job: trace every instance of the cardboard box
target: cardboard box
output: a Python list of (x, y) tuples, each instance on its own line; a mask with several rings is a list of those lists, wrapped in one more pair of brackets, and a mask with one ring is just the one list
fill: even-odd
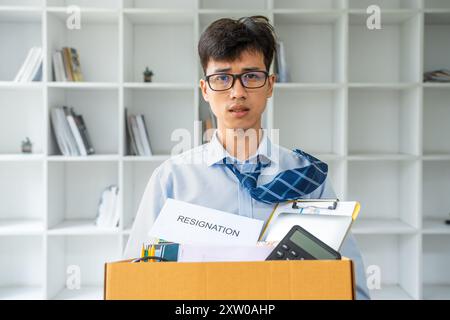
[(351, 260), (345, 258), (341, 260), (264, 261), (252, 262), (150, 262), (132, 263), (128, 260), (105, 264), (105, 276), (104, 299), (157, 299), (164, 300), (168, 299), (197, 300), (269, 299), (273, 300), (282, 299), (355, 299), (354, 267)]

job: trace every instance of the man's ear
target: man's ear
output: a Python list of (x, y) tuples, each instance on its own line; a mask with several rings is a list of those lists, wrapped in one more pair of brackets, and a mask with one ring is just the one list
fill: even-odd
[(270, 75), (269, 74), (268, 81), (268, 85), (267, 98), (268, 98), (272, 97), (273, 93), (273, 90), (276, 79), (276, 75), (274, 74)]
[(206, 102), (209, 102), (209, 99), (207, 91), (207, 84), (205, 80), (204, 79), (200, 79), (199, 86), (201, 90), (202, 94), (203, 97)]

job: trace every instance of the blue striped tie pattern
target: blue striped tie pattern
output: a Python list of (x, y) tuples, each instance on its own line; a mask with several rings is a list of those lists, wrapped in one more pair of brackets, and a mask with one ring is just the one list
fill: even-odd
[(240, 182), (249, 192), (252, 198), (258, 201), (268, 204), (278, 203), (301, 198), (317, 189), (326, 179), (328, 172), (328, 165), (309, 154), (298, 149), (292, 150), (298, 157), (306, 158), (310, 163), (309, 165), (301, 168), (291, 169), (278, 173), (272, 181), (261, 186), (257, 186), (257, 180), (263, 168), (270, 164), (263, 164), (258, 160), (255, 170), (251, 172), (240, 172), (228, 158), (223, 158), (223, 163), (233, 172)]

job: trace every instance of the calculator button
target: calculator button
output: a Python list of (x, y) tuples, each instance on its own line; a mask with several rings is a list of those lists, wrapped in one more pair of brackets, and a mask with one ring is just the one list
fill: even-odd
[(281, 258), (284, 257), (284, 253), (280, 251), (277, 251), (276, 253), (277, 257)]
[(296, 252), (293, 250), (291, 250), (290, 253), (293, 257), (297, 257), (298, 256), (297, 252)]
[(282, 244), (281, 248), (282, 246), (282, 250), (283, 249), (287, 251), (290, 249), (286, 244)]

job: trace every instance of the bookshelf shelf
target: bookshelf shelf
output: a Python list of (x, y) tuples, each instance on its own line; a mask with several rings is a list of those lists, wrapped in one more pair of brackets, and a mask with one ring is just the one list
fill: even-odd
[(0, 220), (0, 235), (38, 235), (42, 234), (45, 229), (43, 221), (38, 219), (31, 219), (13, 220), (10, 219), (6, 220)]
[[(450, 234), (450, 226), (444, 223), (444, 219), (432, 218), (426, 218), (423, 222), (423, 234), (438, 234), (436, 235), (442, 234), (442, 235), (446, 234)], [(448, 213), (447, 215), (447, 219), (449, 217)], [(441, 215), (444, 217), (445, 219), (445, 215)]]
[[(413, 227), (419, 227), (420, 223), (420, 217), (419, 213), (421, 209), (419, 201), (420, 193), (419, 181), (420, 165), (418, 161), (375, 161), (351, 161), (348, 166), (348, 197), (351, 199), (357, 199), (364, 204), (364, 208), (361, 213), (358, 219), (362, 221), (366, 219), (392, 219), (399, 220)], [(380, 203), (386, 204), (382, 210), (380, 207)], [(377, 197), (369, 196), (377, 193)]]
[(394, 153), (390, 154), (366, 153), (352, 153), (346, 158), (350, 161), (405, 161), (418, 160), (420, 156), (416, 156), (407, 154), (398, 154)]
[[(23, 235), (17, 236), (2, 236), (0, 244), (0, 253), (3, 258), (0, 267), (0, 299), (43, 299), (43, 293), (45, 268), (44, 257), (44, 243), (42, 235)], [(25, 260), (30, 261), (34, 263), (24, 263)]]
[[(343, 91), (327, 90), (320, 91), (312, 90), (304, 90), (300, 91), (287, 91), (275, 92), (274, 97), (274, 128), (280, 129), (280, 144), (292, 149), (299, 145), (307, 152), (323, 154), (341, 154), (340, 146), (342, 145), (343, 133), (343, 129), (339, 122), (339, 114), (342, 114), (343, 102)], [(302, 114), (302, 119), (307, 119), (304, 125), (300, 128), (296, 125), (298, 118), (291, 116), (294, 114)], [(321, 120), (324, 130), (316, 131), (317, 114), (321, 114)], [(315, 132), (313, 137), (307, 132)]]
[(158, 82), (149, 83), (127, 82), (128, 83), (124, 83), (124, 88), (136, 89), (155, 90), (164, 90), (162, 89), (171, 90), (191, 90), (195, 89), (196, 86), (191, 83), (156, 83)]
[[(420, 124), (419, 120), (420, 108), (420, 103), (419, 90), (415, 89), (407, 89), (403, 90), (391, 89), (384, 89), (376, 90), (363, 88), (353, 88), (349, 90), (348, 102), (349, 112), (349, 154), (365, 153), (398, 154), (417, 154), (420, 152), (418, 144), (419, 138), (417, 135)], [(379, 130), (379, 124), (383, 123), (383, 131)], [(369, 145), (366, 141), (372, 141)]]
[(6, 7), (23, 8), (25, 9), (30, 8), (43, 9), (45, 5), (45, 1), (43, 0), (1, 0), (0, 3), (0, 7)]
[(124, 156), (123, 158), (124, 162), (154, 162), (152, 161), (160, 162), (166, 160), (170, 158), (170, 155), (156, 155), (152, 156)]
[(39, 81), (33, 82), (22, 83), (10, 81), (0, 81), (0, 89), (4, 89), (25, 90), (30, 90), (32, 89), (37, 90), (41, 90), (45, 87), (43, 83)]
[(9, 286), (7, 287), (0, 287), (0, 300), (42, 300), (44, 296), (43, 293), (43, 288), (39, 287), (27, 286)]
[(64, 289), (57, 293), (55, 297), (52, 298), (55, 300), (103, 300), (104, 296), (103, 286), (95, 286), (89, 287), (83, 286), (85, 287), (78, 289), (80, 290), (74, 289), (75, 290)]
[(113, 162), (117, 162), (119, 159), (119, 155), (115, 155), (111, 154), (112, 155), (99, 155), (77, 156), (48, 156), (47, 158), (49, 162), (108, 162), (106, 161)]
[(1, 154), (0, 157), (0, 162), (30, 162), (43, 161), (46, 157), (42, 154)]
[(423, 236), (423, 254), (422, 261), (423, 265), (424, 299), (449, 299), (450, 277), (448, 273), (448, 266), (450, 262), (450, 258), (447, 253), (450, 245), (450, 234), (439, 235), (435, 234), (430, 235), (428, 234)]
[(102, 10), (107, 9), (119, 9), (121, 4), (121, 0), (47, 0), (47, 7), (57, 7), (64, 8), (70, 5), (75, 5), (84, 9), (98, 9)]
[(425, 300), (450, 300), (450, 285), (425, 285), (423, 294)]
[[(119, 237), (115, 235), (54, 235), (48, 237), (48, 253), (47, 286), (46, 295), (47, 299), (58, 299), (92, 297), (98, 297), (98, 291), (95, 289), (103, 286), (103, 274), (105, 261), (113, 261), (119, 257)], [(68, 271), (79, 269), (81, 273), (80, 283), (81, 291), (75, 290), (71, 290), (66, 287), (66, 275)]]
[[(418, 299), (421, 289), (418, 280), (420, 272), (420, 235), (414, 234), (384, 234), (383, 236), (373, 235), (357, 234), (355, 237), (361, 250), (366, 268), (369, 266), (377, 266), (381, 272), (381, 290), (371, 290), (371, 295), (376, 299)], [(404, 260), (403, 257), (409, 257)]]
[(353, 233), (358, 235), (361, 234), (412, 234), (417, 233), (418, 229), (413, 227), (399, 219), (361, 219), (356, 221), (352, 228)]
[(8, 7), (0, 6), (0, 21), (4, 23), (8, 22), (12, 23), (17, 22), (26, 23), (30, 23), (36, 22), (38, 23), (42, 21), (42, 9), (33, 7)]
[(275, 84), (275, 89), (286, 90), (334, 90), (343, 88), (343, 85), (338, 83), (282, 83), (278, 82), (276, 83)]
[(84, 219), (79, 219), (77, 220), (66, 220), (56, 225), (48, 230), (48, 235), (105, 235), (118, 234), (120, 229), (116, 228), (105, 228), (97, 227), (94, 220)]
[(303, 0), (298, 1), (294, 0), (279, 0), (273, 2), (274, 10), (278, 10), (282, 9), (289, 10), (323, 10), (340, 9), (344, 9), (345, 5), (345, 1), (340, 0), (336, 1), (324, 0), (315, 1)]
[(383, 285), (380, 289), (380, 290), (375, 289), (370, 291), (371, 297), (372, 299), (377, 300), (412, 300), (412, 298), (401, 286), (391, 285)]
[(374, 32), (366, 28), (366, 15), (362, 14), (350, 14), (349, 19), (349, 61), (353, 61), (349, 66), (349, 81), (353, 82), (386, 83), (391, 83), (418, 82), (422, 76), (419, 69), (420, 63), (420, 35), (421, 19), (419, 13), (409, 12), (383, 12), (383, 18), (386, 22), (381, 29)]
[(296, 13), (282, 14), (274, 13), (274, 25), (280, 39), (287, 48), (286, 53), (286, 61), (289, 66), (290, 78), (292, 82), (321, 83), (339, 82), (343, 81), (344, 71), (344, 47), (343, 43), (336, 40), (345, 32), (346, 24), (346, 20), (344, 16), (333, 12), (329, 13)]
[(56, 88), (77, 89), (111, 89), (111, 90), (119, 88), (118, 84), (114, 83), (102, 82), (58, 82), (54, 81), (56, 82), (49, 82), (47, 85), (48, 88)]
[(348, 84), (348, 87), (352, 89), (362, 88), (367, 89), (395, 89), (399, 90), (410, 89), (416, 88), (420, 86), (420, 83), (359, 83), (353, 82)]
[(199, 0), (199, 9), (211, 9), (242, 10), (242, 9), (249, 10), (260, 10), (266, 8), (266, 0), (249, 0), (244, 2), (237, 0), (230, 0), (225, 2), (218, 0)]
[[(422, 2), (419, 0), (411, 0), (407, 1), (399, 0), (360, 0), (349, 0), (349, 9), (364, 9), (371, 5), (375, 5), (379, 6), (383, 10), (392, 10), (413, 9), (418, 9), (422, 7)], [(424, 2), (429, 1), (425, 0)]]
[[(61, 299), (102, 299), (103, 262), (119, 259), (127, 241), (139, 203), (152, 172), (173, 153), (181, 152), (180, 137), (189, 133), (191, 140), (186, 149), (196, 145), (196, 121), (209, 117), (208, 105), (202, 98), (197, 82), (203, 75), (197, 56), (197, 42), (202, 32), (214, 19), (262, 14), (269, 17), (285, 47), (287, 61), (291, 71), (291, 83), (277, 83), (264, 115), (264, 125), (270, 129), (280, 129), (280, 144), (288, 148), (300, 148), (328, 162), (333, 186), (339, 199), (359, 199), (363, 208), (353, 229), (367, 266), (378, 265), (382, 268), (382, 290), (371, 290), (374, 299), (392, 299), (449, 298), (450, 278), (442, 268), (449, 263), (450, 228), (442, 222), (449, 217), (450, 164), (449, 119), (450, 83), (422, 83), (422, 72), (450, 67), (450, 2), (439, 0), (152, 0), (0, 0), (0, 61), (8, 61), (0, 67), (0, 191), (3, 196), (0, 208), (0, 258), (8, 256), (8, 264), (0, 264), (0, 298)], [(52, 131), (50, 117), (52, 108), (71, 105), (86, 121), (96, 154), (84, 157), (61, 156)], [(78, 50), (85, 82), (56, 82), (53, 78), (52, 54), (66, 45)], [(131, 156), (128, 149), (124, 116), (128, 114), (144, 114), (149, 131), (153, 156)], [(110, 184), (118, 184), (121, 220), (119, 228), (103, 230), (94, 226), (101, 191)], [(12, 82), (30, 49), (35, 46), (44, 48), (43, 81), (29, 83)], [(382, 30), (367, 30), (365, 8), (374, 3), (382, 8)], [(66, 289), (67, 267), (72, 264), (82, 267), (82, 287), (79, 291)], [(81, 7), (81, 29), (70, 30), (66, 26), (68, 4)], [(33, 154), (21, 154), (20, 143), (28, 135), (33, 143)], [(142, 73), (147, 65), (154, 73), (152, 83), (143, 83)], [(21, 265), (21, 259), (31, 256), (37, 263), (37, 268)], [(386, 210), (380, 208), (379, 201), (390, 205)]]
[[(102, 162), (49, 162), (48, 167), (48, 186), (49, 190), (47, 203), (48, 207), (48, 212), (47, 223), (50, 230), (56, 230), (61, 229), (62, 233), (68, 232), (93, 231), (94, 223), (97, 213), (97, 208), (100, 197), (104, 189), (109, 185), (118, 184), (118, 162), (104, 161)], [(101, 233), (101, 229), (97, 228), (96, 231)]]
[(142, 10), (154, 9), (161, 10), (192, 10), (192, 11), (196, 9), (197, 4), (196, 0), (183, 0), (161, 1), (157, 1), (135, 0), (123, 0), (123, 6), (124, 10), (131, 10), (129, 9)]

